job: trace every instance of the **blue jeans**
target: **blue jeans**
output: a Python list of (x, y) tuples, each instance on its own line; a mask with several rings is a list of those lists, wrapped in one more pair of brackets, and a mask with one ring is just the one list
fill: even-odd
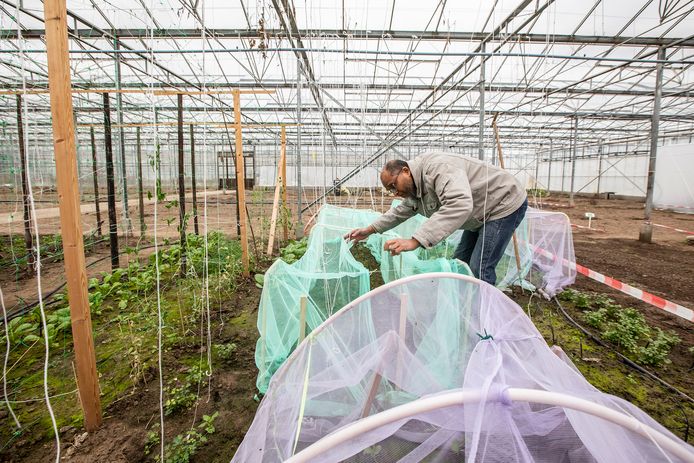
[(496, 282), (496, 267), (511, 239), (514, 232), (524, 217), (528, 204), (527, 200), (514, 212), (506, 217), (484, 223), (482, 227), (476, 231), (465, 230), (453, 257), (467, 263), (476, 277), (494, 286)]

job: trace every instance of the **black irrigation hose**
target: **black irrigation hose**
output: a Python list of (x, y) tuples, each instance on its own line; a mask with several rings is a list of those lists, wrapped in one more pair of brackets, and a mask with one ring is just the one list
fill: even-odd
[[(40, 304), (38, 300), (19, 308), (15, 307), (10, 309), (10, 313), (7, 314), (7, 319), (8, 323), (13, 319), (23, 315), (27, 313)], [(42, 300), (48, 299), (66, 286), (66, 281), (56, 288), (43, 295), (41, 299)], [(98, 263), (110, 258), (112, 256), (108, 255), (96, 260), (87, 265), (86, 268), (91, 267)], [(151, 245), (139, 248), (141, 250), (153, 248), (156, 245)], [(157, 245), (161, 247), (172, 245), (177, 243), (163, 244), (164, 243)], [(128, 253), (128, 251), (119, 252), (119, 256)], [(50, 305), (56, 302), (49, 302), (43, 305)]]
[[(101, 243), (110, 241), (108, 237), (107, 237), (91, 242), (84, 244), (85, 249), (89, 247), (94, 246)], [(16, 263), (8, 263), (0, 266), (0, 270), (12, 267)], [(61, 252), (47, 258), (52, 259), (57, 257), (61, 257), (65, 254), (61, 247)], [(27, 258), (31, 255), (27, 254), (19, 257), (15, 257), (15, 261)], [(48, 248), (41, 251), (42, 253), (46, 252), (46, 253), (50, 252)]]
[(566, 311), (555, 295), (554, 299), (561, 312), (567, 320), (588, 337), (601, 346), (607, 348), (617, 355), (622, 362), (628, 366), (636, 370), (646, 376), (658, 382), (665, 387), (694, 404), (694, 399), (665, 381), (653, 373), (644, 368), (628, 358), (590, 332), (572, 318)]

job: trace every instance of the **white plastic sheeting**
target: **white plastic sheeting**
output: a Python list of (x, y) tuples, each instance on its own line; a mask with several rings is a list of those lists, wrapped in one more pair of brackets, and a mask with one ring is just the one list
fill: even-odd
[(686, 458), (693, 450), (631, 403), (596, 390), (568, 363), (553, 352), (520, 307), (493, 286), (466, 276), (441, 273), (403, 278), (372, 291), (349, 304), (312, 332), (276, 373), (247, 434), (232, 462), (280, 462), (359, 419), (453, 390), (474, 391), (480, 398), (473, 403), (425, 412), (383, 425), (353, 438), (311, 460), (318, 462), (356, 461), (403, 462), (436, 461), (611, 462), (686, 461), (631, 430), (588, 414), (558, 406), (510, 400), (507, 388), (521, 388), (560, 393), (599, 404), (654, 429), (676, 443)]
[(551, 297), (566, 287), (574, 283), (576, 278), (575, 257), (570, 221), (567, 215), (561, 212), (545, 211), (529, 207), (523, 220), (516, 231), (519, 259), (521, 264), (519, 273), (516, 258), (516, 251), (513, 241), (509, 242), (502, 258), (497, 266), (497, 287), (504, 288), (517, 283), (527, 287), (529, 282), (532, 286), (542, 289), (547, 296)]
[(656, 169), (656, 175), (654, 189), (654, 205), (658, 207), (676, 210), (681, 212), (694, 213), (694, 170), (694, 144), (680, 144), (659, 147)]
[[(647, 178), (649, 158), (646, 154), (623, 156), (603, 156), (602, 162), (598, 158), (582, 159), (577, 160), (574, 182), (575, 193), (596, 193), (613, 192), (618, 195), (631, 196), (645, 198), (647, 189)], [(694, 213), (694, 181), (691, 174), (694, 170), (694, 143), (666, 144), (658, 147), (654, 188), (654, 207), (671, 209), (682, 212)], [(537, 178), (539, 187), (555, 191), (569, 192), (571, 184), (571, 162), (567, 160), (553, 160), (550, 173), (550, 162), (540, 162)], [(600, 179), (596, 178), (601, 171)]]

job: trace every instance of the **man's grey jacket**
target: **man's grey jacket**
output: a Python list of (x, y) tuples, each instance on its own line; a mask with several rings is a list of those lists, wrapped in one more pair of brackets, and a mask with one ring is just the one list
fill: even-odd
[(484, 222), (504, 218), (518, 209), (527, 197), (526, 191), (515, 177), (506, 171), (475, 159), (456, 154), (443, 152), (427, 152), (408, 162), (416, 189), (416, 198), (405, 198), (402, 203), (388, 211), (371, 225), (380, 233), (385, 232), (416, 214), (420, 214), (430, 218), (412, 235), (425, 249), (435, 245), (458, 229), (471, 230), (478, 230)]

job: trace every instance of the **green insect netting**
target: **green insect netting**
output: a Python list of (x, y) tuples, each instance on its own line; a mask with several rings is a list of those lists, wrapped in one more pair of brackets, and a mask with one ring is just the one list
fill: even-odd
[(472, 275), (469, 265), (452, 257), (460, 237), (460, 232), (429, 249), (418, 248), (414, 251), (403, 253), (398, 256), (391, 256), (389, 252), (384, 251), (384, 243), (388, 240), (403, 237), (410, 237), (427, 219), (421, 215), (416, 215), (394, 228), (382, 234), (375, 234), (370, 236), (366, 244), (372, 254), (380, 265), (383, 279), (385, 283), (407, 276), (433, 272), (450, 272), (468, 275)]
[[(326, 205), (322, 207), (310, 236), (306, 253), (293, 265), (277, 259), (265, 275), (258, 316), (259, 339), (256, 346), (256, 364), (259, 370), (257, 386), (261, 393), (265, 393), (271, 377), (296, 347), (303, 333), (308, 334), (339, 309), (370, 290), (369, 272), (361, 263), (355, 260), (350, 251), (351, 245), (342, 237), (352, 229), (369, 225), (380, 215), (372, 210), (349, 209)], [(380, 264), (383, 278), (387, 282), (406, 276), (430, 272), (452, 272), (471, 275), (469, 267), (461, 262), (449, 258), (456, 246), (448, 242), (428, 250), (421, 249), (394, 257), (383, 251), (384, 240), (401, 237), (409, 237), (425, 219), (421, 217), (414, 217), (392, 230), (382, 235), (372, 235), (367, 242), (368, 248)]]
[[(256, 364), (259, 369), (257, 384), (259, 391), (264, 393), (272, 375), (296, 347), (300, 339), (300, 330), (308, 333), (342, 307), (370, 289), (368, 270), (352, 256), (349, 250), (350, 246), (342, 237), (343, 231), (317, 223), (312, 231), (306, 253), (292, 265), (278, 259), (266, 273), (260, 304), (258, 318), (259, 339), (256, 346)], [(304, 309), (305, 324), (301, 323), (303, 305)]]

